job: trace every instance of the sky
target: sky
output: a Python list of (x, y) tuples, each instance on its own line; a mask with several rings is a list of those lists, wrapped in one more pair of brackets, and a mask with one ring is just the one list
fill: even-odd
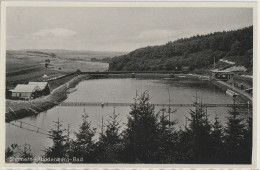
[(139, 8), (134, 7), (130, 8), (120, 7), (115, 8), (107, 7), (14, 7), (7, 7), (7, 21), (6, 25), (7, 43), (7, 49), (11, 50), (32, 49), (53, 49), (76, 50), (111, 51), (117, 51), (128, 52), (142, 47), (165, 44), (169, 41), (173, 41), (182, 38), (188, 37), (199, 34), (206, 34), (218, 31), (239, 29), (248, 26), (253, 25), (253, 12), (252, 8), (169, 8), (165, 7), (163, 8)]

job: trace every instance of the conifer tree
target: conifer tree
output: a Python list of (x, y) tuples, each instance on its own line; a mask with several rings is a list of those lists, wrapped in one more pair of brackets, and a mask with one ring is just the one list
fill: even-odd
[(21, 159), (23, 160), (18, 163), (30, 163), (34, 162), (34, 157), (35, 157), (32, 153), (30, 146), (30, 145), (25, 143), (23, 148), (21, 149), (19, 149), (19, 158), (23, 158)]
[(189, 128), (185, 127), (185, 129), (179, 129), (177, 132), (177, 139), (175, 143), (176, 143), (176, 158), (176, 163), (191, 163), (192, 153), (192, 141), (193, 139), (191, 134), (191, 130)]
[(6, 148), (5, 151), (5, 159), (8, 163), (9, 162), (9, 158), (11, 157), (15, 157), (15, 156), (17, 152), (16, 149), (17, 151), (18, 145), (16, 143), (12, 143), (14, 144), (11, 144), (11, 146)]
[(222, 163), (223, 159), (223, 151), (224, 153), (223, 146), (223, 128), (219, 119), (216, 114), (215, 120), (212, 126), (212, 130), (211, 134), (212, 140), (212, 154), (211, 163), (213, 163), (217, 164)]
[(244, 142), (243, 146), (244, 154), (243, 153), (244, 157), (244, 163), (246, 164), (250, 164), (252, 160), (252, 152), (253, 142), (252, 138), (253, 132), (252, 121), (252, 117), (249, 117), (247, 120), (247, 126), (244, 133)]
[(122, 151), (122, 142), (121, 135), (119, 132), (120, 127), (121, 127), (120, 123), (117, 119), (119, 115), (115, 113), (115, 109), (111, 117), (110, 115), (110, 120), (106, 126), (104, 132), (102, 131), (100, 135), (99, 141), (97, 145), (98, 145), (98, 156), (99, 162), (106, 163), (119, 163), (120, 161), (120, 155)]
[(11, 144), (11, 146), (6, 149), (5, 152), (5, 158), (6, 162), (8, 162), (12, 163), (14, 162), (10, 162), (10, 157), (19, 158), (17, 163), (30, 163), (34, 162), (34, 158), (35, 156), (33, 155), (29, 144), (24, 144), (22, 149), (19, 147), (22, 147), (18, 145), (14, 143), (15, 144)]
[(49, 158), (64, 158), (66, 155), (66, 146), (65, 144), (66, 140), (66, 136), (63, 134), (66, 129), (64, 129), (63, 130), (62, 125), (58, 117), (58, 121), (54, 121), (55, 125), (55, 129), (51, 129), (49, 137), (53, 142), (53, 146), (49, 147), (50, 148), (45, 148), (44, 153), (44, 157)]
[(82, 117), (82, 121), (83, 121), (79, 128), (78, 132), (75, 133), (76, 140), (72, 142), (72, 153), (70, 153), (71, 156), (79, 158), (83, 158), (83, 162), (86, 163), (92, 163), (96, 162), (95, 145), (93, 138), (95, 134), (95, 128), (91, 128), (91, 122), (88, 122), (87, 117), (88, 119), (88, 115), (85, 112), (84, 115)]
[(208, 120), (207, 115), (207, 111), (202, 106), (202, 104), (196, 104), (196, 108), (195, 111), (191, 110), (190, 109), (190, 113), (191, 117), (189, 126), (190, 134), (192, 138), (191, 145), (191, 163), (208, 163), (211, 154), (210, 152), (212, 148), (212, 144), (211, 146), (212, 140), (210, 134), (211, 126)]
[(159, 145), (158, 128), (158, 117), (154, 111), (154, 107), (149, 101), (149, 96), (147, 92), (145, 92), (135, 98), (135, 103), (131, 105), (130, 115), (128, 118), (127, 127), (125, 131), (125, 138), (124, 136), (125, 144), (125, 153), (127, 153), (124, 158), (125, 162), (132, 163), (151, 163), (158, 162), (159, 158), (158, 149)]
[(233, 105), (232, 110), (229, 111), (229, 115), (227, 118), (227, 127), (224, 129), (225, 133), (225, 159), (226, 163), (230, 163), (231, 164), (235, 163), (239, 163), (243, 162), (244, 158), (245, 157), (241, 154), (243, 153), (241, 149), (243, 149), (241, 147), (244, 141), (244, 136), (243, 136), (245, 129), (244, 130), (245, 125), (243, 123), (243, 118), (239, 117), (241, 115), (240, 114), (235, 105), (235, 99), (234, 102), (234, 107)]
[(165, 108), (162, 108), (158, 114), (160, 115), (159, 117), (158, 132), (160, 145), (159, 148), (158, 153), (160, 156), (160, 163), (174, 163), (177, 155), (176, 154), (176, 148), (177, 134), (174, 129), (173, 125), (177, 124), (176, 123), (176, 121), (171, 121), (169, 118), (171, 113), (173, 113), (176, 111), (172, 111), (172, 110), (169, 105), (168, 112), (168, 114)]

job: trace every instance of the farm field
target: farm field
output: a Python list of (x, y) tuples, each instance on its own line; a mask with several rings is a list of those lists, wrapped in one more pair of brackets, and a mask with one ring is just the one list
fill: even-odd
[(78, 69), (80, 69), (82, 71), (103, 71), (108, 70), (108, 63), (93, 62), (87, 61), (78, 61), (74, 60), (56, 59), (58, 60), (53, 60), (53, 69), (57, 71), (66, 72), (74, 72)]
[(46, 53), (53, 53), (55, 54), (57, 58), (69, 60), (81, 60), (90, 61), (91, 58), (101, 59), (106, 58), (111, 58), (116, 56), (120, 56), (121, 55), (126, 54), (126, 52), (122, 52), (106, 51), (87, 51), (89, 50), (82, 51), (64, 50), (55, 50), (48, 49), (44, 50), (40, 50), (41, 52)]
[[(29, 51), (24, 50), (20, 51), (9, 51), (8, 49), (6, 56), (6, 77), (7, 89), (12, 89), (18, 83), (22, 83), (28, 81), (42, 81), (44, 80), (43, 76), (46, 75), (50, 78), (54, 78), (70, 73), (75, 72), (78, 68), (82, 71), (103, 71), (108, 69), (108, 63), (102, 63), (86, 61), (80, 61), (76, 60), (66, 59), (69, 55), (73, 59), (73, 55), (66, 54), (66, 57), (62, 56), (60, 52), (58, 57), (58, 55), (52, 52), (40, 51)], [(49, 59), (51, 61), (47, 69), (45, 66), (45, 60)], [(76, 55), (76, 52), (72, 53)], [(79, 54), (83, 55), (82, 53)]]

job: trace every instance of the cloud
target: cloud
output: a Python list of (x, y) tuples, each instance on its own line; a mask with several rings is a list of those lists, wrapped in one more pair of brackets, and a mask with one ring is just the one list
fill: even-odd
[(73, 36), (77, 34), (77, 32), (67, 29), (61, 28), (55, 28), (51, 29), (43, 29), (33, 33), (31, 34), (35, 37), (60, 37), (58, 38), (63, 37), (69, 37)]

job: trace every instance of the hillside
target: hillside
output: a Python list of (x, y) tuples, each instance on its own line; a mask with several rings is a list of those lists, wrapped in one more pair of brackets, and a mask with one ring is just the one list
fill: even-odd
[[(16, 82), (31, 81), (38, 81), (42, 80), (42, 76), (46, 75), (50, 78), (57, 77), (66, 74), (74, 72), (78, 69), (82, 71), (104, 71), (108, 69), (108, 64), (99, 62), (91, 62), (90, 57), (96, 56), (93, 54), (99, 54), (98, 57), (105, 56), (112, 56), (112, 52), (107, 54), (104, 52), (92, 52), (92, 53), (73, 51), (59, 50), (61, 51), (47, 50), (32, 50), (6, 50), (6, 82), (14, 86)], [(45, 66), (46, 60), (50, 61), (47, 67)]]
[(199, 69), (213, 69), (214, 57), (216, 62), (216, 68), (220, 69), (224, 69), (232, 67), (241, 66), (245, 67), (248, 73), (252, 73), (253, 61), (253, 25), (239, 30), (218, 32), (205, 35), (199, 35), (188, 38), (180, 39), (173, 42), (169, 42), (164, 45), (141, 48), (133, 51), (128, 54), (115, 57), (109, 62), (109, 70), (114, 71), (164, 71), (179, 70), (186, 66), (191, 71)]
[[(82, 50), (61, 50), (49, 49), (46, 49), (42, 50), (37, 50), (38, 51), (41, 53), (51, 54), (55, 54), (57, 58), (64, 59), (75, 60), (79, 60), (90, 61), (92, 57), (93, 58), (99, 59), (110, 58), (126, 54), (125, 52), (107, 51), (100, 51)], [(32, 52), (33, 51), (32, 50), (27, 50), (28, 53), (28, 51)], [(33, 52), (35, 52), (36, 54), (36, 50), (34, 50)]]

